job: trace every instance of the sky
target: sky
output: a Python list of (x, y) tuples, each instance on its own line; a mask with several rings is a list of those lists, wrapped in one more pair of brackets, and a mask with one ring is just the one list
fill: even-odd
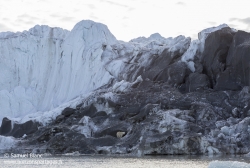
[(206, 28), (217, 26), (224, 23), (228, 24), (229, 26), (238, 30), (242, 30), (250, 32), (250, 0), (165, 0), (0, 0), (0, 32), (11, 31), (13, 32), (27, 30), (37, 25), (48, 25), (51, 27), (60, 27), (71, 31), (75, 24), (82, 20), (91, 20), (105, 24), (118, 40), (128, 41), (141, 36), (147, 37), (154, 33), (159, 33), (165, 37), (175, 37), (179, 35), (184, 35), (196, 40), (198, 32)]

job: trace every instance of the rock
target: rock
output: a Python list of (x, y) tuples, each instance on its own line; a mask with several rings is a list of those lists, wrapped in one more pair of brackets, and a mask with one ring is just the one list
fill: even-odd
[(15, 137), (16, 138), (20, 138), (25, 135), (29, 135), (37, 131), (40, 124), (38, 122), (30, 120), (24, 123), (15, 123), (12, 121), (6, 118), (4, 118), (2, 122), (1, 130), (1, 134), (0, 135), (11, 136)]
[(208, 78), (207, 75), (198, 73), (191, 73), (188, 77), (186, 83), (186, 91), (190, 92), (202, 90), (206, 90), (206, 89), (210, 88), (210, 83)]
[(153, 108), (157, 109), (159, 105), (157, 104), (150, 104), (152, 103), (145, 105), (139, 112), (138, 114), (130, 118), (131, 121), (136, 122), (140, 122), (144, 120), (145, 120), (146, 116), (150, 114), (148, 113), (154, 113), (155, 111), (151, 109), (155, 109)]
[(249, 86), (250, 84), (250, 71), (249, 67), (250, 59), (249, 55), (250, 49), (250, 42), (249, 44), (250, 37), (250, 33), (249, 33), (242, 31), (238, 31), (235, 35), (234, 37), (231, 45), (229, 51), (226, 61), (226, 67), (225, 71), (220, 74), (217, 78), (217, 83), (215, 87), (215, 89), (220, 90), (239, 90), (243, 88), (245, 86)]
[(92, 104), (90, 105), (89, 105), (85, 107), (80, 109), (80, 113), (79, 111), (81, 117), (85, 116), (89, 116), (90, 117), (94, 116), (97, 111), (96, 107)]
[(10, 134), (8, 135), (15, 137), (15, 138), (19, 138), (26, 134), (27, 135), (29, 135), (37, 131), (39, 126), (41, 125), (37, 122), (30, 120), (24, 123), (20, 124), (15, 123), (14, 126), (14, 127)]
[[(156, 81), (161, 80), (165, 82), (168, 81), (168, 78), (173, 76), (174, 71), (181, 71), (182, 74), (183, 72), (185, 77), (185, 75), (186, 65), (183, 63), (182, 62), (178, 63), (175, 64), (170, 67), (168, 67), (168, 65), (170, 65), (178, 61), (178, 57), (179, 59), (181, 55), (181, 53), (177, 52), (173, 53), (168, 50), (164, 50), (161, 55), (158, 55), (152, 56), (151, 64), (147, 67), (149, 69), (145, 69), (143, 74), (142, 75), (143, 79), (147, 78)], [(174, 82), (175, 79), (174, 78), (172, 82)], [(182, 80), (181, 78), (179, 81)], [(182, 68), (183, 66), (184, 68), (184, 69)], [(180, 69), (177, 68), (179, 67)]]
[(107, 116), (107, 113), (104, 111), (100, 111), (98, 112), (91, 117), (93, 118), (103, 116)]
[(228, 51), (231, 44), (233, 40), (235, 34), (230, 27), (226, 27), (211, 33), (207, 36), (206, 41), (205, 39), (204, 51), (202, 54), (201, 62), (203, 66), (203, 71), (209, 78), (212, 89), (215, 86), (218, 75), (226, 69)]
[(91, 147), (90, 142), (87, 141), (84, 135), (70, 131), (67, 132), (63, 134), (58, 134), (52, 137), (47, 146), (47, 151), (53, 154), (71, 153), (77, 151), (80, 153), (91, 154), (97, 153)]
[(215, 90), (239, 90), (241, 89), (241, 85), (240, 87), (239, 83), (235, 77), (231, 76), (230, 73), (231, 73), (229, 69), (226, 70), (218, 75), (217, 77), (216, 84), (214, 87)]
[(2, 121), (2, 124), (0, 130), (0, 135), (6, 135), (11, 132), (12, 128), (12, 121), (5, 117), (4, 117)]
[(38, 133), (38, 134), (39, 135), (34, 138), (37, 142), (43, 143), (47, 142), (53, 138), (54, 136), (59, 135), (65, 132), (68, 132), (69, 130), (70, 129), (63, 127), (59, 127), (55, 126), (53, 127), (49, 127), (42, 130), (43, 131)]
[(56, 118), (55, 122), (58, 123), (62, 121), (65, 117), (64, 115), (58, 115)]
[[(98, 149), (98, 147), (104, 147), (104, 149), (106, 145), (106, 147), (110, 147), (116, 144), (117, 142), (117, 138), (112, 136), (108, 136), (110, 135), (107, 136), (98, 138), (97, 140), (97, 138), (93, 139), (92, 138), (90, 139), (91, 143), (91, 145), (96, 146), (97, 146), (97, 151)], [(111, 152), (110, 150), (109, 152)]]
[(71, 115), (75, 112), (75, 109), (67, 107), (67, 108), (64, 109), (61, 114), (65, 116), (65, 117), (69, 117)]
[(168, 67), (168, 82), (167, 80), (168, 84), (169, 84), (173, 86), (178, 86), (183, 83), (184, 83), (186, 77), (189, 75), (190, 71), (186, 65), (186, 64), (182, 62), (178, 62), (173, 64)]
[(128, 119), (132, 117), (133, 117), (139, 113), (142, 107), (141, 106), (137, 104), (138, 105), (132, 105), (128, 107), (121, 108), (119, 112), (121, 113), (120, 121), (121, 120), (123, 120)]

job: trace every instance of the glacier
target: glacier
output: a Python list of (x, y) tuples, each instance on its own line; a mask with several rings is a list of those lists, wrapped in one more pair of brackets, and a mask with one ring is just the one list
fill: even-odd
[[(88, 20), (83, 20), (75, 25), (71, 31), (45, 26), (36, 26), (27, 31), (14, 33), (8, 32), (0, 33), (0, 68), (1, 72), (0, 91), (1, 122), (0, 133), (3, 142), (10, 146), (4, 138), (15, 137), (12, 142), (26, 148), (35, 147), (34, 151), (57, 153), (68, 153), (77, 152), (87, 154), (132, 154), (136, 155), (157, 154), (206, 154), (210, 155), (221, 154), (245, 154), (250, 152), (249, 143), (250, 125), (250, 72), (248, 67), (249, 59), (249, 45), (250, 33), (235, 30), (224, 24), (203, 30), (198, 35), (198, 39), (182, 36), (164, 38), (157, 32), (148, 37), (139, 37), (126, 42), (116, 39), (105, 25)], [(116, 138), (117, 132), (125, 132), (122, 138)]]

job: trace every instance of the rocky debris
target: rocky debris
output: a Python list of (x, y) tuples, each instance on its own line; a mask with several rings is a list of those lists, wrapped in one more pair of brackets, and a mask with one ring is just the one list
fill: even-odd
[[(158, 154), (216, 154), (220, 153), (225, 154), (241, 154), (250, 152), (250, 116), (249, 107), (245, 105), (250, 101), (250, 95), (247, 88), (241, 91), (216, 91), (211, 89), (181, 93), (178, 88), (174, 88), (166, 82), (141, 81), (138, 86), (123, 93), (112, 93), (112, 96), (106, 97), (109, 92), (110, 88), (105, 89), (88, 97), (76, 108), (74, 113), (68, 116), (64, 116), (60, 123), (57, 119), (47, 126), (39, 128), (36, 132), (27, 136), (20, 146), (32, 146), (40, 151), (60, 154), (78, 151), (84, 154), (130, 154), (135, 155)], [(242, 113), (248, 109), (247, 113)], [(98, 109), (104, 109), (100, 112)]]

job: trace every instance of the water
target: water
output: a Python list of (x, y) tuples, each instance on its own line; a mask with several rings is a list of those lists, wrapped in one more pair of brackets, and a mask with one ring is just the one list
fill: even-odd
[(0, 157), (0, 167), (3, 168), (21, 167), (30, 168), (41, 168), (39, 167), (45, 168), (54, 167), (67, 168), (71, 167), (80, 168), (137, 168), (182, 168), (204, 168), (208, 167), (209, 163), (214, 160), (227, 161), (238, 161), (250, 163), (250, 158), (242, 156), (215, 156), (211, 157), (205, 156), (148, 156), (140, 157), (114, 156), (52, 156), (54, 157), (49, 156), (38, 158), (33, 158), (27, 157), (21, 158), (15, 157), (17, 158), (11, 157), (10, 156), (7, 158), (3, 156)]

